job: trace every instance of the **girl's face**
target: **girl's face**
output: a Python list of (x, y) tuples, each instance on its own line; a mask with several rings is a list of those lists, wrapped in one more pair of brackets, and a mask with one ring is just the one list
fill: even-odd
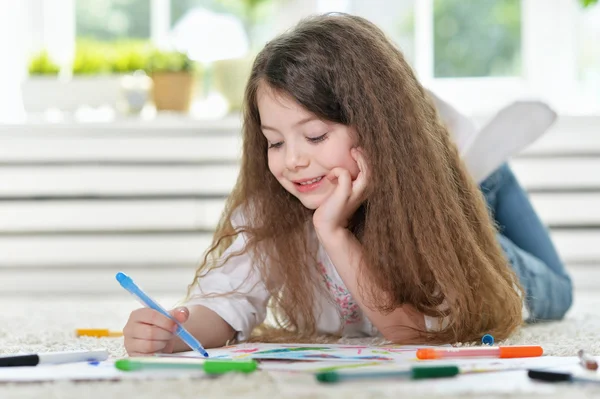
[(358, 166), (351, 155), (351, 149), (356, 146), (355, 139), (355, 132), (348, 126), (318, 119), (315, 115), (309, 112), (288, 95), (277, 93), (262, 84), (258, 91), (257, 99), (261, 122), (261, 129), (268, 142), (268, 162), (270, 171), (285, 189), (300, 200), (304, 206), (310, 209), (317, 209), (334, 190), (337, 184), (325, 178), (334, 167), (346, 168), (354, 180), (359, 172)]

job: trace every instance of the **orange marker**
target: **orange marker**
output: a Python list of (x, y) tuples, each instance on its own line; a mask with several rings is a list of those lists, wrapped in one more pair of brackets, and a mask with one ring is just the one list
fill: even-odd
[(483, 347), (437, 348), (428, 348), (418, 349), (416, 355), (418, 359), (425, 360), (456, 358), (485, 357), (498, 358), (514, 358), (537, 357), (542, 356), (543, 350), (541, 346), (500, 346), (496, 347)]
[(77, 329), (76, 332), (76, 336), (79, 337), (83, 336), (100, 337), (119, 337), (123, 336), (123, 332), (110, 331), (107, 329)]

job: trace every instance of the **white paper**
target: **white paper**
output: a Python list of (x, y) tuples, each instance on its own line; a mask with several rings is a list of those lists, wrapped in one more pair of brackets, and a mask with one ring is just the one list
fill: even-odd
[(128, 372), (119, 370), (115, 368), (113, 360), (108, 360), (94, 365), (86, 362), (82, 362), (58, 365), (43, 365), (27, 367), (4, 367), (0, 368), (0, 383), (15, 382), (26, 382), (71, 381), (114, 380), (131, 379), (155, 379), (188, 377), (205, 377), (204, 371), (194, 370), (169, 369), (161, 370), (148, 370)]

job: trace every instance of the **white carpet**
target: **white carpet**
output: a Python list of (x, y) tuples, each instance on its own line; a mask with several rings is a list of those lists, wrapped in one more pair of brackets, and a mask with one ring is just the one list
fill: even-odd
[[(221, 398), (232, 397), (263, 398), (338, 398), (342, 397), (367, 398), (417, 397), (530, 397), (542, 394), (558, 397), (600, 397), (600, 386), (560, 385), (537, 384), (531, 389), (520, 392), (508, 393), (493, 387), (474, 386), (463, 390), (460, 394), (446, 395), (442, 392), (435, 393), (435, 382), (389, 382), (340, 384), (334, 387), (319, 385), (309, 376), (270, 375), (262, 371), (246, 376), (228, 375), (215, 379), (186, 379), (151, 381), (133, 381), (82, 383), (0, 384), (0, 399), (15, 398), (128, 398)], [(105, 348), (115, 357), (126, 356), (121, 338), (75, 338), (73, 334), (75, 328), (107, 328), (120, 330), (124, 324), (130, 311), (139, 306), (131, 297), (125, 296), (108, 300), (94, 297), (52, 298), (0, 298), (0, 354), (26, 352)], [(543, 346), (547, 355), (562, 356), (575, 356), (578, 350), (583, 348), (595, 355), (600, 355), (600, 294), (585, 293), (577, 295), (574, 307), (565, 321), (525, 327), (505, 344), (539, 344)], [(157, 298), (166, 305), (174, 302), (174, 298)], [(505, 378), (502, 373), (497, 373), (498, 378)]]

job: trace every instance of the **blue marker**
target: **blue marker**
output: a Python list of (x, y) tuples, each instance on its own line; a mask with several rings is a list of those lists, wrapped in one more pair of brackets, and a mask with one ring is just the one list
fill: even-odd
[(209, 355), (198, 340), (192, 335), (175, 319), (162, 307), (139, 288), (130, 277), (123, 273), (121, 272), (116, 274), (116, 278), (122, 287), (134, 296), (146, 306), (159, 312), (174, 321), (179, 326), (175, 334), (193, 350), (198, 352), (205, 357), (209, 357)]

